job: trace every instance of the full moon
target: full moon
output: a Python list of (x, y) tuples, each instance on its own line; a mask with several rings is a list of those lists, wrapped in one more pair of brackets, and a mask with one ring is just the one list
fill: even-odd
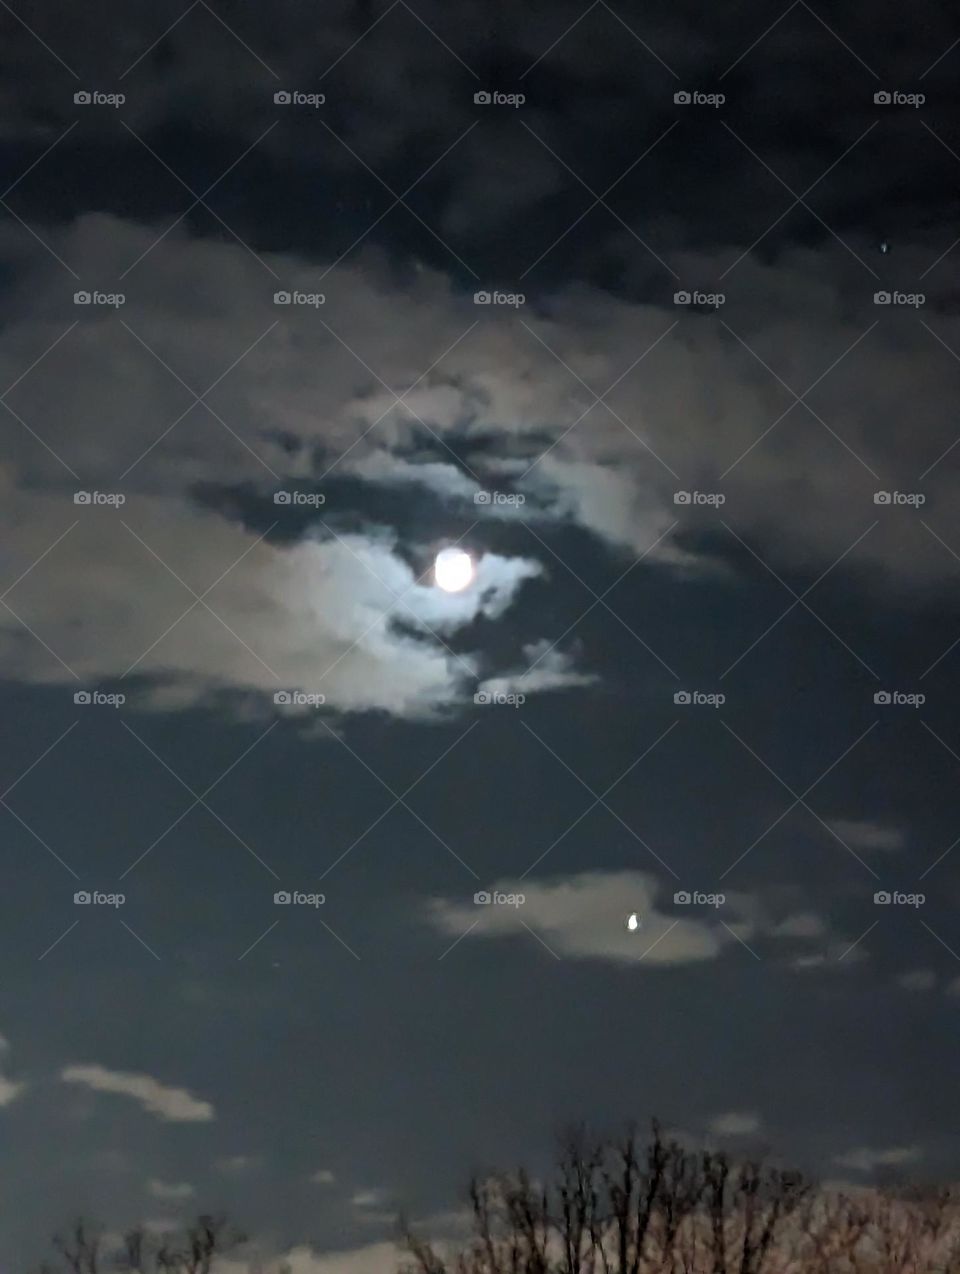
[(449, 592), (459, 592), (466, 588), (474, 579), (474, 564), (469, 554), (458, 548), (452, 547), (440, 551), (435, 559), (434, 570), (434, 581), (441, 590)]

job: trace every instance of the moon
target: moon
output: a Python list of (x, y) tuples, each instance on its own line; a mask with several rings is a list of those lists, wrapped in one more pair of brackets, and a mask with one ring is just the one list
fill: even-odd
[(434, 577), (436, 585), (443, 591), (453, 593), (463, 591), (473, 580), (475, 572), (473, 560), (467, 552), (455, 547), (442, 549), (437, 555), (434, 566)]

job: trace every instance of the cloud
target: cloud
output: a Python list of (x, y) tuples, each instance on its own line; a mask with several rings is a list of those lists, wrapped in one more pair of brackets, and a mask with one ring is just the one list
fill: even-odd
[[(398, 1253), (397, 1246), (391, 1242), (377, 1242), (355, 1248), (321, 1253), (306, 1245), (295, 1247), (263, 1265), (264, 1274), (280, 1274), (283, 1270), (293, 1274), (396, 1274)], [(249, 1264), (227, 1260), (223, 1264), (224, 1274), (248, 1274)]]
[[(401, 452), (420, 427), (403, 407), (388, 413), (369, 441), (363, 435), (392, 400), (374, 379), (372, 393), (357, 388), (358, 364), (333, 337), (325, 338), (324, 370), (305, 352), (297, 319), (270, 353), (256, 339), (278, 324), (275, 308), (261, 300), (249, 263), (213, 244), (180, 239), (149, 302), (118, 325), (89, 322), (76, 343), (41, 315), (21, 323), (8, 361), (0, 353), (0, 374), (19, 379), (14, 365), (56, 343), (42, 380), (23, 379), (15, 408), (32, 421), (16, 438), (0, 480), (4, 505), (0, 520), (12, 578), (24, 577), (10, 602), (24, 623), (6, 610), (0, 616), (0, 649), (14, 677), (78, 688), (130, 675), (128, 698), (140, 692), (154, 708), (184, 707), (230, 693), (267, 696), (285, 688), (323, 693), (329, 709), (424, 718), (465, 703), (483, 669), (479, 655), (449, 650), (450, 639), (479, 618), (501, 619), (524, 583), (543, 572), (537, 560), (487, 552), (478, 536), (476, 584), (458, 595), (443, 594), (410, 565), (411, 556), (428, 562), (436, 544), (373, 522), (363, 503), (363, 484), (417, 483), (465, 505), (479, 487), (446, 458), (408, 461)], [(433, 275), (414, 311), (382, 282), (361, 288), (336, 322), (368, 326), (387, 305), (406, 316), (381, 352), (383, 376), (402, 385), (411, 366), (448, 333), (448, 289)], [(277, 521), (274, 493), (327, 471), (360, 479), (361, 494), (322, 507), (292, 543), (267, 540), (197, 492), (244, 485), (263, 506), (263, 527)], [(90, 268), (153, 241), (148, 231), (90, 216), (63, 233)], [(210, 361), (230, 368), (245, 348), (252, 351), (224, 382), (217, 415), (231, 417), (232, 444), (214, 417), (183, 419), (185, 390), (166, 364), (188, 383), (208, 382)], [(408, 400), (417, 414), (442, 431), (459, 415), (462, 395), (456, 385), (423, 383)], [(67, 432), (48, 393), (64, 376), (82, 418)], [(111, 492), (120, 485), (124, 508), (75, 507), (74, 490)], [(182, 308), (199, 272), (226, 303)], [(259, 333), (237, 315), (253, 304)], [(297, 455), (277, 441), (281, 434), (300, 440)], [(286, 276), (304, 265), (277, 259)]]
[[(537, 935), (559, 956), (625, 963), (639, 962), (650, 966), (693, 963), (716, 958), (731, 944), (788, 943), (790, 967), (800, 970), (830, 965), (853, 965), (869, 957), (864, 947), (831, 932), (826, 920), (810, 910), (782, 914), (782, 892), (726, 892), (720, 905), (674, 903), (672, 884), (665, 885), (650, 874), (629, 870), (617, 872), (596, 871), (543, 879), (502, 878), (482, 888), (488, 893), (523, 896), (523, 904), (476, 905), (472, 899), (434, 898), (427, 901), (425, 915), (430, 925), (447, 935), (474, 940)], [(798, 944), (826, 941), (825, 950), (796, 952)], [(638, 928), (630, 931), (625, 923), (634, 911), (641, 921)]]
[[(27, 1086), (26, 1082), (16, 1082), (0, 1074), (0, 1108), (10, 1105), (26, 1090)], [(9, 1043), (5, 1036), (0, 1035), (0, 1054), (6, 1054), (10, 1048)]]
[(851, 970), (870, 959), (869, 951), (861, 941), (837, 938), (830, 943), (825, 951), (810, 953), (798, 956), (790, 961), (790, 967), (799, 971), (816, 968), (826, 968), (838, 970)]
[(780, 922), (771, 930), (773, 936), (786, 938), (813, 939), (823, 936), (826, 931), (826, 924), (822, 917), (813, 912), (803, 912), (791, 915)]
[(844, 843), (853, 848), (864, 850), (893, 851), (901, 849), (905, 842), (902, 831), (897, 828), (866, 820), (856, 820), (839, 819), (829, 821), (828, 825)]
[(913, 991), (925, 991), (933, 989), (936, 984), (936, 974), (930, 969), (918, 969), (906, 972), (898, 976), (897, 983), (903, 989)]
[(144, 1223), (144, 1229), (150, 1234), (160, 1237), (180, 1232), (182, 1228), (182, 1220), (172, 1217), (147, 1219)]
[(80, 1084), (97, 1092), (126, 1096), (136, 1101), (149, 1113), (169, 1122), (208, 1122), (215, 1118), (214, 1108), (210, 1103), (196, 1098), (184, 1089), (168, 1086), (147, 1075), (113, 1071), (99, 1065), (69, 1065), (62, 1070), (60, 1077), (63, 1082)]
[[(873, 374), (857, 394), (843, 392), (853, 364), (841, 363), (824, 383), (838, 398), (817, 408), (847, 445), (840, 463), (826, 430), (784, 427), (756, 442), (784, 410), (784, 388), (757, 362), (773, 360), (788, 383), (808, 383), (867, 329), (842, 302), (854, 283), (825, 256), (790, 248), (773, 266), (746, 258), (739, 286), (758, 303), (737, 321), (737, 336), (692, 314), (675, 327), (675, 311), (584, 286), (562, 288), (523, 327), (499, 314), (482, 315), (435, 269), (400, 280), (375, 253), (332, 269), (327, 317), (271, 305), (258, 262), (238, 246), (191, 238), (181, 227), (158, 242), (154, 229), (97, 213), (51, 230), (52, 247), (97, 277), (113, 277), (149, 247), (145, 281), (119, 320), (89, 309), (68, 332), (58, 265), (14, 226), (0, 227), (0, 265), (13, 279), (0, 304), (5, 337), (0, 363), (14, 430), (0, 479), (0, 525), (13, 611), (0, 611), (0, 656), (13, 678), (77, 688), (119, 678), (156, 708), (178, 708), (244, 694), (262, 705), (279, 688), (324, 693), (329, 709), (429, 719), (464, 704), (476, 681), (517, 686), (523, 667), (487, 668), (481, 650), (454, 654), (447, 646), (478, 617), (501, 619), (542, 567), (538, 560), (484, 553), (481, 519), (477, 584), (453, 596), (418, 582), (434, 536), (375, 524), (362, 498), (371, 485), (418, 483), (476, 520), (472, 493), (506, 470), (542, 520), (586, 529), (617, 555), (681, 572), (718, 561), (695, 544), (716, 526), (714, 512), (673, 503), (678, 489), (713, 491), (723, 481), (729, 525), (773, 563), (832, 565), (862, 536), (840, 567), (910, 589), (956, 571), (954, 559), (912, 523), (911, 553), (871, 495), (879, 483), (857, 463), (860, 455), (891, 488), (906, 480), (902, 417), (925, 422), (914, 452), (932, 461), (954, 440), (946, 404), (960, 391), (959, 368), (921, 325), (879, 324), (869, 335)], [(302, 480), (324, 489), (342, 476), (356, 480), (362, 495), (330, 499), (281, 544), (240, 521), (234, 506), (242, 488), (267, 526), (279, 516), (273, 494)], [(960, 543), (960, 518), (949, 499), (947, 465), (924, 481), (942, 538)], [(590, 681), (560, 653), (531, 670), (526, 692), (556, 690)], [(307, 288), (318, 264), (275, 252), (263, 257), (289, 286)], [(897, 832), (840, 819), (835, 826), (876, 849), (897, 847)], [(931, 283), (930, 312), (944, 341), (960, 344), (958, 319), (934, 309), (948, 283)], [(619, 380), (606, 412), (576, 378), (603, 391), (661, 336), (639, 374)], [(124, 508), (73, 506), (76, 489), (110, 493), (120, 486)], [(679, 252), (676, 263), (693, 277), (714, 277), (717, 259)], [(542, 651), (556, 634), (522, 633), (520, 643)], [(190, 397), (218, 378), (205, 410)], [(806, 516), (784, 520), (779, 512), (800, 500)], [(410, 393), (400, 405), (384, 383)]]
[[(361, 459), (346, 463), (349, 472), (368, 481), (389, 485), (406, 486), (422, 486), (445, 498), (458, 497), (471, 500), (480, 487), (451, 462), (412, 462), (385, 449), (367, 451)], [(493, 511), (501, 506), (481, 506), (478, 511), (488, 512)]]
[[(397, 553), (392, 538), (347, 534), (321, 542), (311, 539), (282, 549), (208, 511), (177, 501), (143, 498), (129, 514), (130, 534), (95, 511), (91, 521), (64, 539), (45, 561), (43, 582), (25, 603), (25, 620), (70, 667), (63, 667), (8, 614), (0, 622), (0, 645), (14, 674), (28, 680), (65, 683), (72, 691), (121, 677), (129, 669), (146, 683), (128, 682), (127, 696), (157, 708), (183, 707), (233, 692), (255, 710), (274, 713), (273, 695), (280, 689), (323, 694), (329, 709), (347, 711), (385, 710), (400, 716), (428, 717), (439, 709), (467, 704), (481, 665), (476, 655), (455, 655), (447, 644), (457, 631), (482, 616), (494, 620), (505, 612), (523, 581), (540, 573), (536, 561), (483, 553), (476, 564), (476, 584), (461, 594), (448, 594), (420, 581)], [(56, 502), (51, 498), (34, 506), (11, 539), (18, 572), (42, 554), (57, 521)], [(223, 576), (206, 598), (207, 611), (160, 562), (166, 563), (199, 594)], [(52, 518), (44, 529), (34, 518)]]
[(512, 672), (507, 672), (487, 679), (479, 684), (478, 691), (493, 695), (519, 694), (530, 695), (538, 692), (590, 685), (598, 680), (597, 676), (575, 670), (571, 656), (560, 652), (544, 640), (523, 647), (525, 667)]
[(25, 1083), (20, 1083), (12, 1081), (3, 1076), (0, 1076), (0, 1107), (8, 1106), (22, 1094), (26, 1087)]
[(923, 1152), (921, 1147), (915, 1145), (906, 1147), (895, 1147), (883, 1149), (875, 1149), (863, 1147), (849, 1151), (835, 1157), (834, 1162), (840, 1166), (864, 1173), (868, 1173), (879, 1167), (894, 1167), (915, 1162), (923, 1158)]
[(710, 1131), (719, 1136), (726, 1136), (733, 1137), (750, 1135), (759, 1131), (761, 1120), (759, 1114), (755, 1112), (731, 1111), (716, 1116), (709, 1125)]
[(355, 1191), (350, 1200), (351, 1205), (356, 1211), (358, 1220), (368, 1226), (395, 1226), (397, 1219), (396, 1211), (387, 1206), (390, 1198), (389, 1192), (381, 1188), (370, 1188)]
[(309, 1178), (311, 1182), (321, 1185), (330, 1185), (335, 1183), (336, 1178), (334, 1173), (328, 1169), (322, 1169), (313, 1173)]
[(350, 1201), (353, 1207), (364, 1208), (376, 1207), (382, 1204), (388, 1197), (387, 1192), (379, 1188), (359, 1189), (353, 1194)]
[(214, 1166), (217, 1171), (227, 1176), (240, 1176), (259, 1168), (261, 1161), (259, 1157), (239, 1154), (231, 1156), (223, 1157), (216, 1160)]
[[(196, 483), (248, 480), (272, 491), (294, 463), (300, 474), (351, 473), (380, 481), (421, 483), (441, 494), (466, 499), (500, 469), (496, 456), (524, 459), (521, 489), (620, 549), (642, 552), (663, 535), (655, 557), (678, 566), (698, 559), (682, 541), (704, 524), (697, 507), (677, 508), (677, 489), (715, 490), (724, 471), (728, 521), (779, 560), (835, 562), (874, 517), (875, 479), (857, 457), (894, 487), (908, 459), (899, 422), (910, 404), (919, 427), (910, 444), (933, 463), (955, 437), (945, 403), (959, 382), (951, 357), (921, 325), (880, 324), (865, 337), (869, 322), (847, 303), (863, 294), (855, 263), (838, 271), (831, 256), (793, 247), (769, 264), (748, 257), (739, 267), (738, 291), (757, 299), (750, 313), (737, 316), (737, 340), (723, 325), (689, 314), (677, 326), (675, 306), (643, 303), (580, 284), (556, 288), (549, 307), (525, 320), (530, 331), (493, 312), (481, 316), (440, 271), (425, 269), (401, 281), (376, 254), (339, 264), (328, 276), (337, 311), (279, 314), (263, 291), (261, 266), (238, 246), (191, 239), (180, 228), (158, 243), (155, 229), (96, 214), (55, 229), (53, 247), (94, 274), (112, 278), (149, 246), (148, 287), (124, 309), (124, 321), (148, 348), (116, 322), (90, 313), (13, 393), (10, 404), (44, 442), (91, 485), (112, 482), (131, 465), (124, 490), (185, 493)], [(1, 314), (6, 335), (0, 370), (10, 384), (65, 331), (55, 320), (62, 291), (57, 265), (13, 227), (0, 238), (0, 258), (16, 279)], [(848, 451), (811, 417), (815, 429), (768, 428), (793, 401), (761, 359), (790, 384), (809, 383), (864, 336), (875, 373), (856, 396), (844, 391), (861, 349), (824, 378), (817, 409)], [(20, 482), (64, 481), (63, 467), (24, 428), (10, 452)], [(898, 540), (881, 527), (851, 550), (852, 558), (904, 579), (907, 570)], [(287, 253), (262, 255), (289, 287), (309, 287), (318, 265)], [(956, 316), (936, 309), (950, 300), (951, 280), (932, 279), (927, 302), (942, 340), (956, 344)], [(198, 392), (229, 367), (209, 402), (235, 435), (200, 407), (171, 427), (193, 400), (150, 350)], [(727, 256), (679, 251), (674, 263), (691, 277), (715, 277)], [(910, 572), (936, 576), (956, 570), (948, 553), (911, 554)], [(638, 375), (626, 375), (609, 399), (612, 416), (576, 378), (603, 393), (661, 336)], [(469, 479), (443, 445), (452, 435), (468, 446), (476, 438)], [(935, 467), (924, 483), (930, 505), (949, 493), (949, 473)], [(785, 519), (779, 513), (801, 498), (813, 517)], [(407, 412), (377, 378), (409, 394)], [(409, 461), (409, 448), (426, 442), (435, 454)], [(67, 385), (73, 390), (69, 421), (60, 408)], [(956, 526), (943, 499), (948, 543)], [(315, 447), (329, 459), (315, 467)]]
[(166, 1201), (181, 1201), (193, 1197), (196, 1192), (193, 1186), (187, 1182), (175, 1183), (166, 1183), (158, 1179), (151, 1179), (147, 1184), (147, 1192), (154, 1198)]
[[(522, 906), (502, 905), (477, 906), (472, 900), (431, 899), (427, 907), (427, 919), (436, 929), (447, 935), (489, 940), (519, 935), (529, 938), (532, 931), (560, 956), (625, 963), (641, 961), (648, 966), (684, 964), (714, 959), (735, 938), (713, 915), (688, 916), (659, 912), (656, 908), (658, 886), (651, 876), (635, 871), (616, 872), (591, 872), (545, 880), (499, 880), (488, 887), (491, 892), (524, 895)], [(633, 933), (626, 928), (627, 916), (635, 910), (642, 918), (641, 928)]]

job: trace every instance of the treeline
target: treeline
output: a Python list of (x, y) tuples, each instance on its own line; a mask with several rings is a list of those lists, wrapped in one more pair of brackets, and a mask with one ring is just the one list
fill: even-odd
[[(551, 1173), (542, 1183), (523, 1171), (479, 1177), (469, 1185), (470, 1225), (457, 1243), (434, 1241), (399, 1218), (397, 1268), (405, 1274), (960, 1274), (960, 1191), (953, 1186), (870, 1189), (823, 1189), (799, 1173), (755, 1159), (735, 1160), (724, 1151), (691, 1149), (654, 1126), (642, 1139), (632, 1128), (616, 1139), (593, 1140), (580, 1130), (563, 1138)], [(228, 1255), (243, 1268), (245, 1238), (221, 1217), (201, 1216), (180, 1235), (156, 1237), (140, 1226), (108, 1244), (98, 1229), (80, 1221), (53, 1242), (57, 1257), (43, 1266), (40, 1274), (213, 1274)], [(252, 1263), (248, 1268), (267, 1274), (284, 1274), (284, 1262)]]

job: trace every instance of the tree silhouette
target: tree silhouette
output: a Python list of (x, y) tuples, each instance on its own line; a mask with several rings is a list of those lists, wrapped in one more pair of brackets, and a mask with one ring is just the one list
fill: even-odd
[(692, 1151), (653, 1124), (650, 1136), (642, 1143), (632, 1127), (619, 1139), (591, 1142), (581, 1130), (564, 1137), (550, 1181), (543, 1186), (522, 1171), (474, 1179), (470, 1186), (471, 1236), (455, 1252), (432, 1244), (401, 1224), (405, 1274), (960, 1274), (960, 1208), (956, 1189), (819, 1190), (801, 1174), (753, 1159), (737, 1163), (723, 1150)]
[(58, 1234), (52, 1239), (59, 1258), (54, 1262), (45, 1262), (41, 1267), (41, 1274), (105, 1274), (106, 1270), (120, 1271), (124, 1274), (211, 1274), (217, 1260), (245, 1241), (245, 1236), (230, 1227), (224, 1216), (199, 1215), (180, 1235), (156, 1239), (141, 1225), (128, 1230), (118, 1245), (108, 1249), (102, 1230), (84, 1219), (78, 1219), (66, 1235)]
[[(960, 1274), (960, 1192), (953, 1186), (899, 1186), (887, 1182), (882, 1188), (818, 1188), (801, 1174), (752, 1157), (739, 1162), (720, 1149), (695, 1150), (664, 1133), (656, 1121), (645, 1139), (631, 1126), (619, 1137), (598, 1141), (578, 1127), (563, 1135), (548, 1179), (543, 1183), (525, 1171), (475, 1177), (469, 1187), (470, 1235), (457, 1246), (432, 1242), (401, 1220), (401, 1274)], [(246, 1241), (221, 1215), (200, 1215), (180, 1235), (156, 1237), (140, 1225), (110, 1243), (101, 1229), (81, 1219), (53, 1240), (57, 1259), (42, 1266), (42, 1274), (217, 1274), (220, 1260)], [(251, 1274), (291, 1274), (281, 1259), (250, 1264)]]

